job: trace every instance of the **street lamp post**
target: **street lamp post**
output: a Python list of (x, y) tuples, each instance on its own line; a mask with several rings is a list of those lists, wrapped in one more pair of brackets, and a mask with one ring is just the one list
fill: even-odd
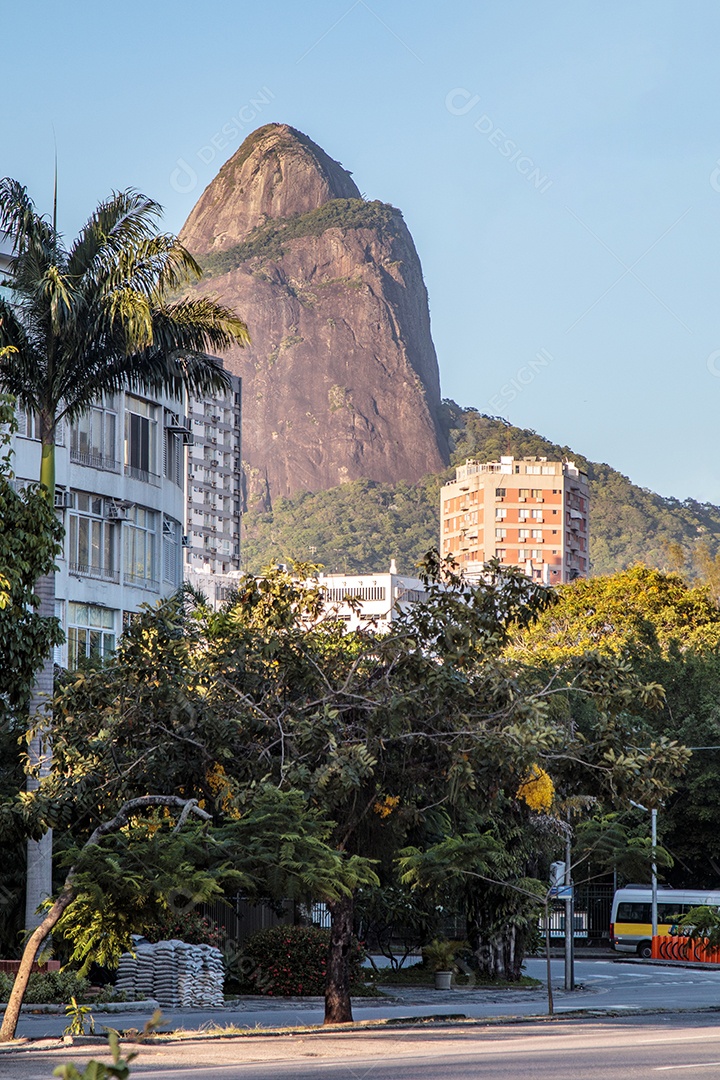
[[(656, 854), (657, 846), (657, 809), (653, 808), (649, 811), (651, 814), (651, 843), (652, 853), (651, 876), (651, 937), (657, 937), (658, 927), (657, 875), (657, 858)], [(631, 805), (648, 813), (648, 808), (630, 799)]]
[(566, 835), (565, 882), (565, 990), (571, 990), (575, 989), (574, 964), (574, 893), (572, 881), (571, 846), (572, 832), (568, 821)]
[(652, 938), (656, 937), (658, 932), (658, 910), (657, 887), (657, 863), (656, 859), (657, 837), (657, 808), (651, 808), (651, 833), (652, 857)]

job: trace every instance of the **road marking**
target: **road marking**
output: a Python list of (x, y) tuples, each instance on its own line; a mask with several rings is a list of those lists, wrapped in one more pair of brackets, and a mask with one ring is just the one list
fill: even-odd
[(720, 1066), (720, 1061), (714, 1062), (707, 1062), (665, 1066), (659, 1067), (654, 1067), (652, 1071), (668, 1071), (693, 1068), (694, 1069), (699, 1068), (716, 1067)]

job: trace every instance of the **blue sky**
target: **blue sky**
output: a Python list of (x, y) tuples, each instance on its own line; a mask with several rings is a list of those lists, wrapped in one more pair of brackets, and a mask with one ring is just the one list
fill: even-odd
[(96, 202), (115, 188), (136, 186), (165, 205), (167, 227), (178, 231), (198, 197), (245, 135), (262, 123), (282, 120), (303, 130), (352, 171), (362, 192), (401, 207), (424, 264), (444, 395), (526, 426), (621, 470), (636, 482), (668, 495), (720, 502), (718, 411), (720, 401), (720, 68), (717, 58), (720, 6), (705, 0), (586, 3), (582, 0), (463, 2), (442, 6), (430, 0), (275, 0), (274, 4), (131, 0), (121, 4), (26, 2), (3, 10), (3, 105), (0, 115), (0, 172), (25, 182), (40, 207), (50, 210), (54, 131), (59, 154), (61, 227), (73, 234)]

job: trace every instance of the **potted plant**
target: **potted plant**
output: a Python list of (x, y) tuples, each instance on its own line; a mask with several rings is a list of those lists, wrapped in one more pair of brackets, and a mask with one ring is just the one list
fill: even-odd
[(435, 939), (423, 948), (423, 959), (434, 973), (434, 983), (436, 989), (450, 989), (454, 967), (454, 959), (457, 946), (455, 942), (441, 939)]

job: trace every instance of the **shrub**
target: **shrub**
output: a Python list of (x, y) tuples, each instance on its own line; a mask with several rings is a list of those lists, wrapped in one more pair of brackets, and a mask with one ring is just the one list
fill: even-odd
[[(330, 932), (313, 927), (289, 926), (277, 926), (254, 934), (245, 944), (243, 964), (248, 980), (255, 992), (272, 996), (319, 996), (324, 994)], [(361, 966), (363, 952), (354, 938), (350, 959), (351, 984), (362, 985)]]
[[(45, 1004), (49, 1003), (66, 1004), (72, 997), (79, 998), (86, 996), (90, 985), (88, 980), (76, 972), (69, 971), (37, 972), (31, 973), (24, 999), (24, 1004)], [(15, 977), (0, 972), (0, 1000), (7, 1002)]]
[(225, 927), (217, 925), (214, 921), (194, 910), (181, 913), (176, 913), (169, 911), (160, 915), (150, 924), (143, 928), (142, 932), (149, 942), (154, 943), (163, 940), (177, 939), (190, 944), (207, 944), (222, 949), (224, 941)]

